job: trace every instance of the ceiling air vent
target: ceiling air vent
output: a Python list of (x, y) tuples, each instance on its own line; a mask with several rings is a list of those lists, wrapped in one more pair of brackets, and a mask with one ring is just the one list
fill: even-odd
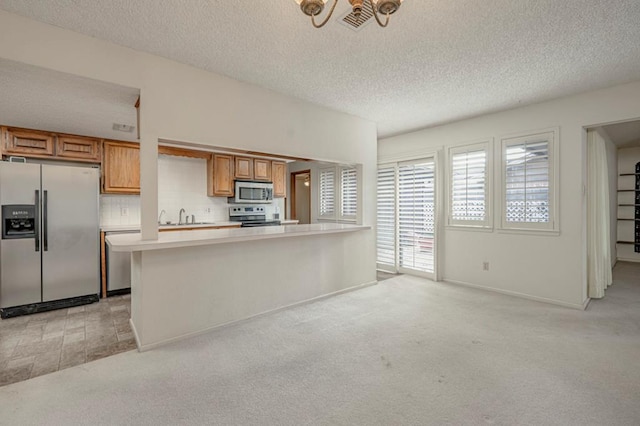
[(113, 124), (113, 130), (118, 131), (131, 133), (136, 128), (133, 126), (124, 124), (114, 123)]
[(352, 11), (338, 18), (338, 22), (347, 27), (355, 31), (359, 31), (370, 23), (371, 23), (373, 16), (373, 12), (371, 7), (370, 2), (366, 1), (363, 4), (363, 8), (359, 19), (356, 18)]

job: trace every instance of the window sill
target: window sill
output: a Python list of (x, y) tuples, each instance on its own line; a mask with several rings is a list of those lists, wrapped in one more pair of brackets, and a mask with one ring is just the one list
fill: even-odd
[(481, 226), (461, 225), (446, 225), (445, 228), (446, 230), (459, 231), (464, 231), (483, 232), (490, 233), (494, 230), (492, 226)]
[(536, 229), (514, 228), (497, 228), (497, 233), (510, 234), (530, 235), (547, 236), (560, 236), (560, 230), (552, 229), (547, 230), (545, 229)]

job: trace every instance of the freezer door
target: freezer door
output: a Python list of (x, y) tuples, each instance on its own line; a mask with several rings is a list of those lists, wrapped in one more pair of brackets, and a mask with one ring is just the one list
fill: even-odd
[[(41, 302), (41, 256), (40, 247), (36, 247), (36, 238), (26, 239), (0, 239), (0, 307), (5, 308)], [(37, 205), (36, 194), (40, 192), (40, 164), (31, 164), (0, 162), (0, 205), (18, 204), (27, 205)]]
[(42, 214), (43, 302), (99, 293), (99, 219), (98, 204), (99, 172), (96, 168), (42, 165)]

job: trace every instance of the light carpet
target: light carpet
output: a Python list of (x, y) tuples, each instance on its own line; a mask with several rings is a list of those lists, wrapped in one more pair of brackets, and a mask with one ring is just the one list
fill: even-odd
[(129, 352), (0, 388), (0, 424), (40, 425), (103, 424), (339, 425), (475, 425), (479, 424), (530, 425), (640, 425), (640, 276), (637, 265), (620, 264), (616, 272), (616, 284), (608, 290), (606, 299), (592, 302), (585, 312), (403, 275), (368, 288), (243, 322), (145, 353)]

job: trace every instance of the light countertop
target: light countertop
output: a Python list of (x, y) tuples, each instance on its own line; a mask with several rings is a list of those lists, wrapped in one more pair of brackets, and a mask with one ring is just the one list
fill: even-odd
[(113, 250), (119, 252), (129, 252), (175, 248), (250, 241), (265, 239), (300, 237), (325, 234), (352, 232), (371, 229), (371, 226), (331, 223), (316, 223), (312, 224), (239, 228), (211, 229), (168, 232), (158, 233), (158, 240), (142, 240), (139, 233), (113, 235), (107, 236), (106, 240)]
[[(197, 228), (220, 227), (227, 227), (238, 226), (238, 222), (220, 221), (212, 223), (194, 224), (170, 225), (160, 225), (159, 228), (160, 230), (169, 229)], [(139, 223), (135, 225), (101, 225), (100, 230), (104, 232), (133, 231), (140, 231), (141, 227)]]

